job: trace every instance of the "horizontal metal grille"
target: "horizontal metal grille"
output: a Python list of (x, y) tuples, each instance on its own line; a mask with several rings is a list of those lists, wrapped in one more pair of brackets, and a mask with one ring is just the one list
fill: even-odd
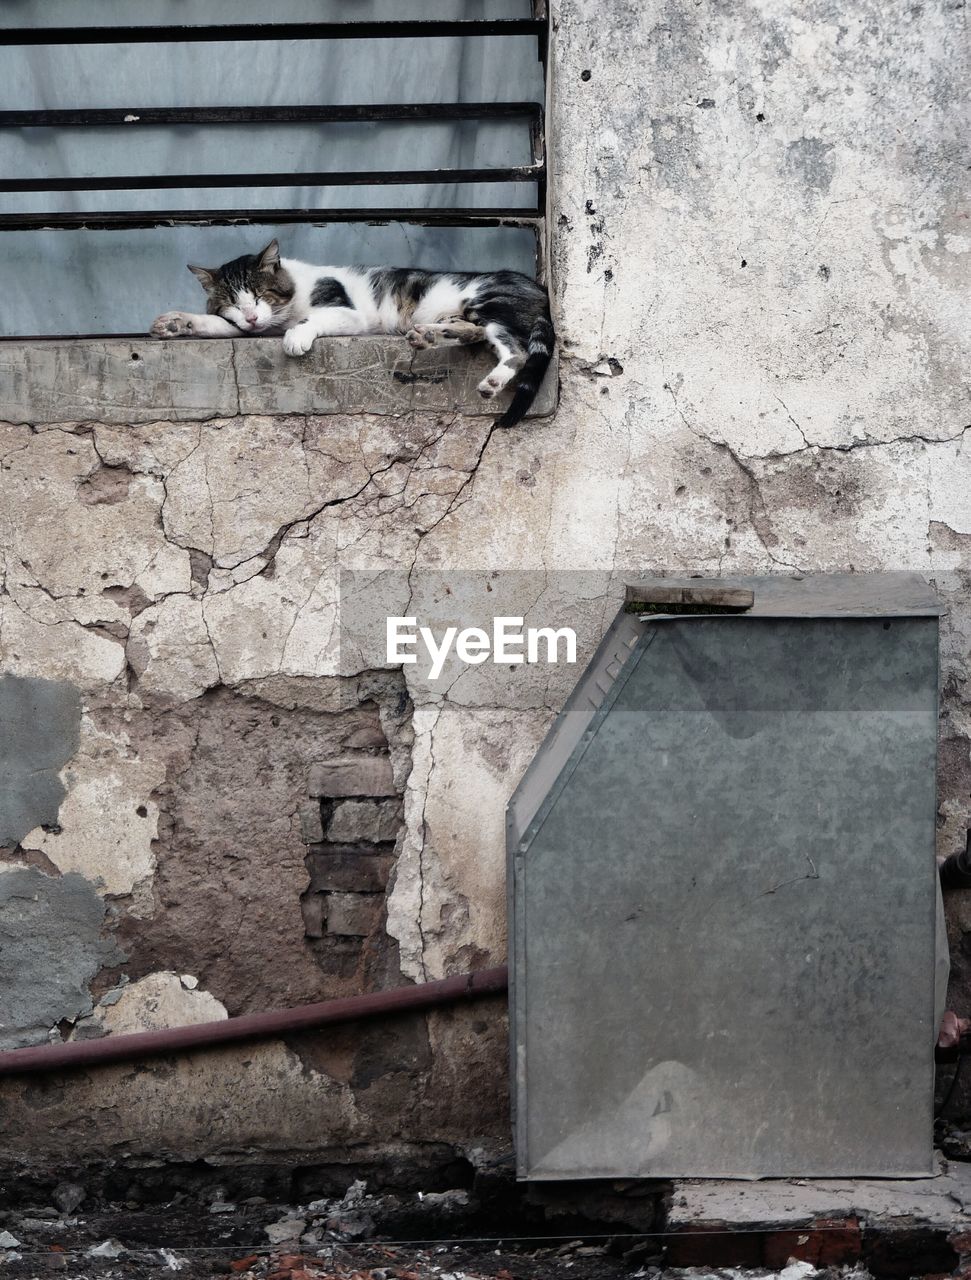
[[(521, 121), (529, 136), (530, 163), (466, 167), (381, 169), (295, 169), (279, 170), (22, 175), (7, 169), (0, 179), (0, 194), (132, 191), (253, 187), (292, 188), (383, 187), (467, 184), (531, 184), (536, 199), (528, 204), (504, 204), (490, 208), (452, 206), (432, 211), (435, 221), (451, 218), (454, 224), (489, 213), (503, 217), (538, 218), (544, 206), (546, 171), (542, 104), (528, 101), (471, 102), (140, 107), (86, 107), (0, 110), (0, 131), (112, 128), (131, 130), (180, 127), (337, 124)], [(420, 20), (334, 23), (292, 22), (173, 26), (83, 26), (0, 30), (0, 46), (118, 46), (136, 44), (301, 40), (375, 40), (449, 37), (513, 36), (535, 40), (537, 56), (545, 65), (547, 22), (544, 16), (527, 19), (473, 20)], [(6, 212), (0, 213), (0, 229), (35, 229), (39, 227), (148, 226), (202, 220), (260, 221), (267, 211), (256, 209), (215, 210), (165, 209), (150, 215), (144, 210), (91, 211), (90, 221), (82, 210)], [(286, 221), (347, 220), (347, 212), (373, 219), (412, 219), (416, 210), (391, 203), (373, 210), (300, 209), (273, 211), (275, 222), (286, 212)], [(424, 221), (429, 209), (423, 209), (416, 220)]]

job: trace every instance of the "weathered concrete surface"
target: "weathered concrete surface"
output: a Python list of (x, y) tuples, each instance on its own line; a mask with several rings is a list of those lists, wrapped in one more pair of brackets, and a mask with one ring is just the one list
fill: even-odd
[[(238, 413), (293, 413), (317, 414), (378, 413), (382, 414), (459, 412), (463, 414), (495, 416), (510, 401), (509, 393), (493, 401), (482, 400), (475, 387), (495, 364), (495, 357), (485, 348), (442, 347), (415, 352), (402, 339), (368, 337), (319, 340), (300, 361), (286, 356), (279, 340), (233, 341), (239, 397)], [(554, 360), (528, 416), (548, 416), (556, 406), (557, 366)]]
[(72, 1020), (91, 1011), (88, 982), (114, 955), (114, 947), (101, 935), (105, 906), (89, 882), (81, 875), (71, 874), (56, 879), (32, 867), (7, 865), (0, 868), (0, 1050), (45, 1042), (59, 1021)]
[(34, 826), (57, 824), (59, 806), (65, 792), (57, 771), (74, 753), (78, 745), (81, 708), (76, 688), (67, 683), (1, 675), (0, 683), (0, 845), (14, 845)]
[(936, 1177), (919, 1179), (808, 1179), (747, 1182), (711, 1180), (699, 1181), (678, 1181), (673, 1184), (666, 1225), (671, 1230), (691, 1228), (703, 1230), (716, 1223), (733, 1230), (806, 1225), (819, 1218), (859, 1217), (865, 1223), (897, 1219), (944, 1228), (967, 1230), (971, 1208), (971, 1165), (941, 1159)]
[[(102, 423), (134, 424), (159, 420), (197, 421), (243, 414), (392, 414), (451, 412), (494, 417), (509, 403), (509, 393), (485, 402), (475, 388), (496, 362), (487, 349), (454, 346), (414, 351), (403, 338), (362, 336), (319, 340), (302, 359), (285, 355), (281, 338), (156, 340), (83, 340), (4, 343), (0, 351), (0, 383), (5, 389), (1, 413), (10, 421), (36, 423), (95, 420)], [(552, 414), (556, 401), (557, 363), (555, 359), (528, 416), (534, 417)]]
[[(965, 395), (969, 236), (959, 151), (960, 12), (944, 1), (892, 11), (872, 0), (677, 5), (659, 0), (554, 0), (552, 49), (550, 260), (562, 389), (554, 417), (495, 432), (492, 407), (458, 401), (453, 371), (444, 382), (394, 382), (394, 371), (432, 373), (441, 357), (386, 340), (373, 358), (375, 386), (345, 361), (363, 347), (327, 343), (301, 366), (260, 342), (3, 345), (0, 445), (0, 664), (4, 673), (71, 682), (84, 702), (80, 748), (62, 772), (61, 834), (34, 831), (29, 851), (45, 887), (82, 875), (125, 957), (102, 966), (93, 941), (73, 998), (48, 1008), (33, 985), (24, 1018), (39, 1033), (121, 982), (161, 972), (188, 973), (231, 1013), (500, 963), (506, 954), (502, 807), (573, 681), (569, 667), (515, 679), (489, 665), (428, 687), (406, 670), (380, 676), (339, 645), (339, 569), (402, 570), (404, 607), (432, 569), (533, 570), (520, 593), (554, 615), (572, 608), (583, 656), (608, 623), (626, 572), (743, 573), (912, 568), (934, 582), (944, 599), (940, 851), (958, 848), (971, 817), (971, 420)], [(504, 1019), (496, 1001), (413, 1033), (405, 1062), (427, 1062), (421, 1084), (358, 1040), (320, 1036), (313, 1049), (268, 1045), (148, 1069), (0, 1089), (5, 1140), (12, 1155), (60, 1150), (240, 1154), (342, 1143), (502, 1143), (506, 1139)], [(311, 765), (368, 744), (389, 754), (404, 807), (379, 944), (350, 978), (322, 971), (300, 907), (309, 883), (301, 823)], [(958, 896), (948, 904), (954, 953), (951, 1006), (971, 1015), (971, 906)], [(542, 581), (563, 569), (589, 571), (571, 599), (542, 601)], [(40, 923), (49, 952), (57, 919), (52, 908)], [(320, 364), (332, 358), (341, 376), (322, 386)], [(101, 369), (118, 393), (101, 396)]]
[(78, 340), (4, 344), (0, 354), (0, 383), (5, 387), (3, 413), (9, 421), (30, 423), (95, 419), (108, 422), (130, 423), (156, 420), (163, 414), (173, 420), (194, 420), (234, 414), (239, 406), (233, 366), (233, 343), (198, 342), (164, 343), (148, 339), (131, 341)]
[(497, 1150), (508, 1127), (505, 1081), (500, 1067), (506, 1049), (503, 1001), (489, 1000), (479, 1006), (399, 1019), (375, 1028), (336, 1028), (290, 1039), (139, 1063), (6, 1082), (0, 1096), (0, 1112), (5, 1134), (5, 1165), (63, 1167), (68, 1162), (128, 1161), (207, 1160), (217, 1180), (220, 1166), (251, 1163), (316, 1166), (385, 1160), (400, 1150), (454, 1150), (470, 1134), (469, 1146)]

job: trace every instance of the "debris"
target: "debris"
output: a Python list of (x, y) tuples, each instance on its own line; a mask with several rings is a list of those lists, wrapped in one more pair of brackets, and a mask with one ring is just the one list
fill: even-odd
[(210, 1214), (217, 1214), (232, 1213), (236, 1211), (237, 1207), (235, 1203), (224, 1201), (215, 1201), (210, 1206)]
[(441, 1192), (418, 1193), (424, 1207), (436, 1207), (449, 1211), (454, 1211), (467, 1208), (469, 1204), (469, 1195), (467, 1191), (459, 1189), (455, 1189)]
[(6, 1230), (0, 1231), (0, 1248), (7, 1249), (13, 1249), (19, 1247), (21, 1242)]
[(256, 1253), (243, 1258), (229, 1262), (229, 1270), (233, 1273), (241, 1273), (246, 1271), (259, 1262), (260, 1258)]
[(357, 1203), (362, 1200), (366, 1192), (367, 1184), (365, 1180), (355, 1180), (344, 1194), (343, 1203), (348, 1205)]
[(96, 1258), (100, 1257), (113, 1259), (119, 1257), (126, 1252), (125, 1248), (117, 1239), (107, 1239), (99, 1245), (90, 1247), (86, 1252), (86, 1256)]
[(178, 1272), (185, 1266), (189, 1264), (189, 1260), (178, 1255), (171, 1250), (162, 1247), (159, 1251), (167, 1270)]
[(790, 1260), (786, 1267), (779, 1274), (779, 1280), (808, 1280), (808, 1277), (817, 1275), (817, 1269), (810, 1263), (803, 1261)]
[(265, 1233), (271, 1244), (281, 1244), (285, 1242), (296, 1242), (302, 1233), (306, 1230), (307, 1224), (306, 1220), (301, 1218), (284, 1218), (267, 1225), (264, 1229)]
[(190, 990), (194, 990), (199, 986), (199, 982), (198, 978), (192, 975), (184, 974), (180, 976), (180, 981), (183, 987)]
[(327, 1230), (347, 1240), (357, 1240), (369, 1238), (374, 1235), (376, 1228), (374, 1220), (368, 1212), (361, 1211), (347, 1213), (339, 1212), (326, 1219), (326, 1226)]
[(52, 1198), (55, 1204), (61, 1212), (68, 1215), (74, 1212), (86, 1198), (86, 1189), (78, 1183), (64, 1181), (55, 1188)]

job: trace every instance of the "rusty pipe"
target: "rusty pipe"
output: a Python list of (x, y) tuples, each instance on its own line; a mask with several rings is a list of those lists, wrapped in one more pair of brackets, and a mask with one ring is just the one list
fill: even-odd
[(0, 1053), (0, 1075), (27, 1074), (137, 1060), (147, 1057), (203, 1049), (225, 1044), (302, 1032), (328, 1025), (436, 1007), (506, 992), (508, 985), (508, 969), (504, 966), (409, 986), (279, 1010), (239, 1016), (215, 1022), (18, 1049)]

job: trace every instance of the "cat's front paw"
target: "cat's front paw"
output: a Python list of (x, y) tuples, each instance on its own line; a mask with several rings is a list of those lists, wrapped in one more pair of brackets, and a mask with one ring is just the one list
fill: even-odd
[(194, 317), (190, 314), (177, 311), (161, 314), (153, 323), (150, 332), (155, 337), (165, 339), (179, 337), (190, 336), (194, 334), (193, 321)]
[(435, 344), (435, 337), (429, 326), (421, 325), (416, 325), (410, 329), (405, 333), (406, 341), (415, 349), (419, 351)]
[(307, 353), (312, 345), (315, 335), (310, 325), (305, 322), (301, 322), (285, 332), (283, 339), (284, 351), (290, 356), (301, 356)]

